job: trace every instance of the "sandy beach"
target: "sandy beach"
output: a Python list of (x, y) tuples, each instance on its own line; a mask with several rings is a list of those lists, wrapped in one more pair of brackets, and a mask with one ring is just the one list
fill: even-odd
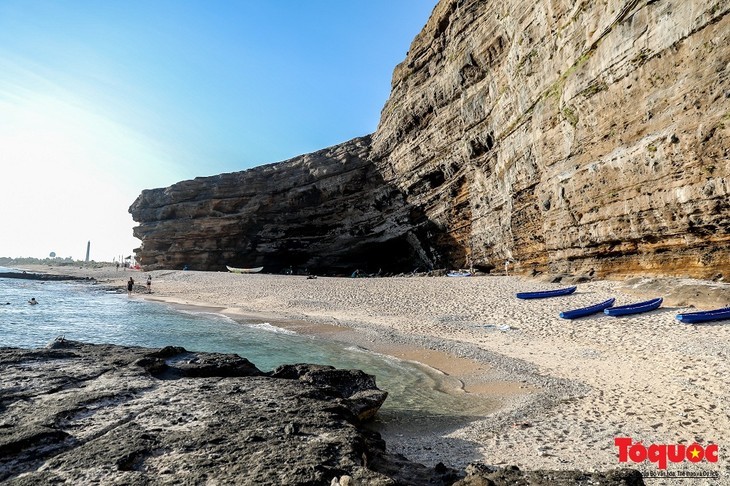
[[(465, 394), (499, 400), (500, 406), (494, 413), (443, 435), (434, 434), (419, 441), (398, 441), (398, 437), (386, 437), (389, 447), (416, 461), (463, 466), (475, 460), (497, 465), (514, 464), (527, 469), (545, 468), (602, 470), (625, 466), (656, 473), (656, 463), (619, 463), (615, 437), (629, 437), (644, 444), (718, 444), (720, 460), (712, 462), (669, 464), (669, 471), (719, 472), (720, 479), (691, 479), (685, 484), (728, 484), (730, 472), (727, 452), (730, 442), (730, 324), (683, 325), (674, 318), (678, 312), (730, 305), (730, 284), (684, 280), (615, 282), (603, 281), (581, 283), (573, 296), (523, 302), (513, 297), (516, 292), (562, 286), (519, 277), (493, 276), (462, 278), (434, 277), (402, 277), (362, 279), (292, 276), (173, 271), (142, 272), (38, 266), (28, 270), (91, 276), (104, 285), (123, 287), (130, 275), (135, 277), (138, 292), (133, 296), (182, 305), (206, 306), (242, 320), (261, 320), (306, 333), (352, 342), (372, 350), (427, 364), (461, 380)], [(598, 315), (572, 321), (559, 318), (559, 312), (616, 297), (618, 305), (665, 294), (665, 305), (654, 312), (619, 318)], [(147, 275), (152, 275), (152, 294), (142, 293)], [(647, 479), (653, 484), (664, 484), (662, 479)], [(673, 294), (669, 290), (682, 287), (682, 292)]]

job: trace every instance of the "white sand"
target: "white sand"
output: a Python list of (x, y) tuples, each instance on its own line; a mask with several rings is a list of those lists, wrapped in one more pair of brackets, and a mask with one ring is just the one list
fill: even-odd
[[(443, 437), (429, 439), (435, 444), (427, 449), (421, 444), (395, 444), (413, 460), (461, 465), (477, 458), (488, 464), (513, 464), (530, 469), (543, 468), (604, 470), (626, 465), (645, 471), (657, 471), (655, 464), (618, 464), (614, 437), (630, 437), (648, 444), (719, 444), (720, 456), (718, 463), (670, 464), (670, 470), (720, 471), (721, 479), (693, 480), (685, 484), (729, 484), (730, 472), (730, 324), (683, 325), (674, 318), (677, 312), (696, 309), (665, 307), (650, 313), (620, 318), (599, 315), (572, 321), (560, 319), (559, 312), (617, 297), (617, 305), (638, 301), (638, 296), (620, 292), (618, 283), (605, 281), (580, 284), (576, 295), (543, 300), (521, 301), (513, 296), (518, 291), (559, 287), (517, 277), (484, 277), (462, 278), (434, 277), (362, 279), (261, 275), (204, 272), (156, 271), (148, 273), (77, 269), (73, 270), (120, 287), (132, 273), (141, 286), (149, 273), (153, 276), (152, 298), (178, 303), (222, 307), (226, 313), (295, 319), (353, 327), (384, 342), (423, 346), (482, 361), (491, 356), (492, 379), (524, 380), (542, 391), (531, 400), (505, 401), (505, 409)], [(715, 284), (721, 299), (730, 297), (730, 284)], [(647, 479), (652, 484), (664, 484), (663, 480)], [(54, 273), (74, 273), (59, 267)], [(495, 326), (511, 326), (504, 332)]]

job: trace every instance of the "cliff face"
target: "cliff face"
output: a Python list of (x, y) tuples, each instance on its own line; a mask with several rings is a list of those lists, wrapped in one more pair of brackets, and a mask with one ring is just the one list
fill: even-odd
[(138, 254), (144, 266), (173, 266), (185, 262), (211, 268), (236, 261), (252, 265), (306, 261), (347, 267), (388, 265), (387, 269), (435, 265), (499, 267), (509, 258), (517, 269), (604, 275), (647, 273), (709, 277), (730, 271), (730, 3), (718, 0), (569, 2), (559, 0), (487, 2), (475, 0), (442, 0), (394, 73), (392, 93), (374, 135), (276, 165), (182, 183), (163, 190), (145, 191), (131, 208), (143, 246)]
[(258, 167), (250, 170), (181, 182), (167, 188), (143, 191), (129, 210), (140, 224), (133, 233), (144, 242), (137, 255), (144, 268), (188, 268), (202, 270), (225, 270), (225, 266), (246, 267), (266, 266), (266, 271), (281, 271), (290, 267), (300, 271), (351, 271), (357, 268), (409, 268), (413, 265), (433, 265), (432, 256), (420, 246), (419, 241), (426, 240), (429, 223), (418, 209), (408, 205), (397, 189), (385, 183), (370, 158), (370, 136), (279, 163)]
[(730, 145), (730, 3), (714, 1), (650, 1), (566, 2), (548, 0), (533, 2), (440, 1), (426, 27), (414, 41), (406, 60), (395, 69), (392, 92), (374, 139), (374, 152), (386, 156), (394, 173), (387, 179), (407, 193), (407, 200), (448, 231), (476, 263), (514, 258), (520, 268), (548, 268), (553, 271), (613, 273), (651, 272), (705, 276), (730, 271), (729, 149)]

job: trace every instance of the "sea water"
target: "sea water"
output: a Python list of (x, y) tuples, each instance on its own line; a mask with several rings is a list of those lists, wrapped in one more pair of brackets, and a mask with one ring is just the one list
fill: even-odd
[[(441, 427), (456, 426), (486, 413), (494, 404), (454, 391), (454, 380), (428, 367), (320, 338), (300, 335), (265, 323), (241, 324), (221, 314), (189, 311), (109, 291), (89, 282), (67, 281), (63, 282), (0, 278), (0, 346), (28, 348), (44, 346), (59, 336), (77, 341), (158, 348), (170, 345), (183, 347), (190, 351), (235, 353), (248, 359), (264, 372), (286, 363), (315, 363), (350, 369), (359, 369), (375, 376), (378, 387), (389, 392), (389, 396), (378, 415), (377, 421), (383, 427), (391, 429), (402, 426), (416, 432), (420, 429), (432, 429), (436, 423)], [(26, 302), (33, 297), (39, 305), (31, 305)], [(0, 272), (11, 270), (0, 267)]]

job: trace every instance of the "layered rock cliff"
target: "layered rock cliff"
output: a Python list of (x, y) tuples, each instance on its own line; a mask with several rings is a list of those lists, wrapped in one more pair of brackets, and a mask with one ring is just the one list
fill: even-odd
[(133, 233), (144, 242), (137, 255), (144, 268), (183, 268), (213, 270), (225, 270), (225, 266), (244, 267), (266, 266), (266, 271), (281, 271), (290, 267), (315, 272), (352, 270), (356, 268), (411, 268), (415, 261), (430, 265), (433, 257), (419, 242), (428, 240), (427, 228), (431, 225), (419, 209), (409, 205), (396, 187), (385, 183), (370, 157), (371, 137), (364, 137), (311, 154), (245, 171), (181, 182), (167, 188), (144, 191), (129, 210), (140, 224)]
[(393, 76), (393, 86), (376, 133), (326, 150), (250, 171), (179, 183), (169, 188), (143, 192), (130, 209), (139, 225), (134, 234), (144, 241), (138, 255), (144, 266), (154, 268), (187, 264), (200, 268), (222, 268), (223, 264), (357, 268), (396, 270), (434, 266), (501, 267), (507, 259), (519, 270), (615, 275), (645, 273), (707, 277), (730, 273), (730, 2), (719, 0), (633, 0), (594, 2), (441, 0)]

